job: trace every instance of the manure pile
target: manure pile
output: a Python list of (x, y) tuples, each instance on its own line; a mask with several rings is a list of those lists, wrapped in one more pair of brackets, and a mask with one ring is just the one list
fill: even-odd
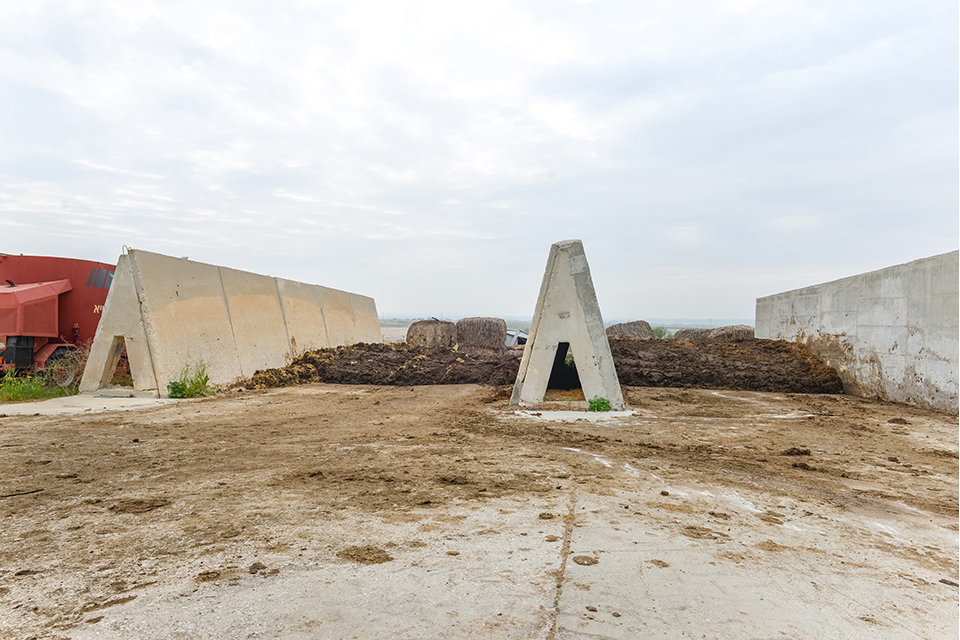
[[(746, 339), (729, 342), (710, 341), (656, 340), (611, 337), (609, 341), (620, 383), (627, 386), (700, 388), (805, 393), (842, 393), (842, 384), (835, 370), (822, 364), (801, 345), (784, 341)], [(307, 352), (283, 368), (257, 371), (247, 385), (253, 388), (278, 387), (317, 382), (343, 384), (396, 385), (400, 386), (454, 384), (513, 385), (521, 360), (515, 352), (502, 355), (470, 355), (458, 350), (442, 347), (418, 347), (403, 343), (360, 343), (353, 345)]]
[(834, 369), (821, 363), (802, 345), (786, 341), (749, 338), (730, 341), (710, 340), (695, 341), (673, 340), (642, 340), (634, 338), (610, 338), (610, 344), (619, 380), (622, 385), (644, 387), (677, 387), (803, 393), (822, 393), (839, 394), (843, 392), (841, 380)]
[(469, 355), (453, 348), (412, 346), (406, 343), (360, 343), (352, 345), (306, 352), (284, 368), (256, 371), (248, 386), (255, 388), (286, 386), (315, 382), (346, 384), (395, 385), (400, 386), (450, 384), (467, 384), (510, 385), (514, 383), (519, 366), (519, 357), (513, 356)]

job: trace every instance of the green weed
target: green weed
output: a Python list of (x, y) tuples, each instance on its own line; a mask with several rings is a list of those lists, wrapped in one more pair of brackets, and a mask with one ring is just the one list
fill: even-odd
[(216, 391), (209, 386), (210, 377), (207, 373), (207, 364), (201, 360), (191, 368), (190, 364), (185, 365), (178, 380), (169, 382), (167, 386), (169, 398), (188, 398), (215, 395)]
[(589, 401), (589, 411), (598, 412), (606, 412), (611, 410), (611, 405), (609, 400), (598, 396), (590, 400)]
[(13, 370), (8, 370), (0, 380), (0, 402), (18, 402), (30, 400), (46, 399), (58, 397), (65, 395), (65, 391), (54, 384), (47, 384), (46, 375), (28, 374), (17, 376)]
[(652, 329), (655, 339), (668, 339), (673, 337), (673, 333), (664, 327), (653, 327)]

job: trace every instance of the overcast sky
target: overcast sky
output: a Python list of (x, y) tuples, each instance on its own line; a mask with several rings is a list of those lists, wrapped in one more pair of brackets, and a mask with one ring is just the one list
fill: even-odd
[(371, 295), (382, 316), (531, 316), (551, 242), (582, 238), (605, 318), (753, 318), (755, 298), (958, 249), (958, 3), (954, 0), (717, 0), (485, 2), (294, 2), (93, 0), (62, 2), (5, 0), (0, 21), (0, 252), (66, 256), (114, 262), (124, 245)]

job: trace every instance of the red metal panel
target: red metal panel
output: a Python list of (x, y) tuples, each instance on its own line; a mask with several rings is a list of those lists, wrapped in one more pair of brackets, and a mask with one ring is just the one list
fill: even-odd
[(34, 366), (39, 369), (45, 368), (47, 360), (57, 348), (66, 348), (58, 343), (49, 343), (44, 345), (35, 351), (34, 356)]
[(11, 335), (18, 335), (14, 329), (17, 325), (18, 319), (18, 308), (5, 308), (0, 305), (0, 342), (3, 342), (5, 347), (6, 336)]
[(27, 335), (47, 337), (58, 337), (58, 324), (57, 320), (58, 306), (56, 297), (36, 301), (23, 306), (21, 314), (22, 320), (22, 327), (18, 335)]
[[(68, 280), (73, 288), (59, 296), (56, 314), (58, 328), (55, 339), (65, 343), (85, 342), (93, 339), (116, 265), (100, 262), (65, 258), (38, 256), (6, 255), (0, 254), (0, 292), (9, 280), (18, 285), (61, 280)], [(6, 342), (6, 335), (31, 335), (19, 333), (5, 333), (0, 330), (0, 341)], [(6, 312), (0, 308), (0, 323)], [(96, 286), (98, 278), (101, 284)]]
[(58, 299), (61, 293), (71, 290), (70, 280), (60, 280), (50, 283), (39, 283), (14, 286), (0, 287), (0, 309), (13, 310), (13, 314), (5, 313), (0, 320), (0, 335), (18, 335), (53, 338), (58, 337)]

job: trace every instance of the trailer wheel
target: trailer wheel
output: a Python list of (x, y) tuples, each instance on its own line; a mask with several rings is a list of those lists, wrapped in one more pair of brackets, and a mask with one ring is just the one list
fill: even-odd
[(47, 360), (45, 367), (48, 378), (62, 388), (65, 389), (71, 385), (76, 378), (79, 367), (79, 360), (74, 356), (76, 353), (76, 348), (64, 346), (56, 348)]

